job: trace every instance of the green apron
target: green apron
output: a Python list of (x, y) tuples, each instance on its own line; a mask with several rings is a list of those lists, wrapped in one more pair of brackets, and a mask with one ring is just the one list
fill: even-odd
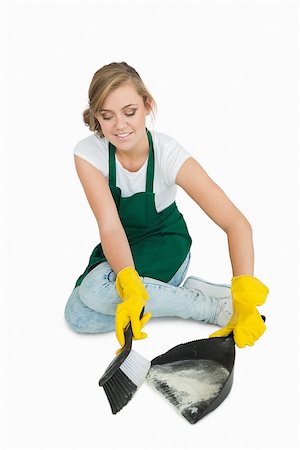
[[(109, 186), (118, 210), (120, 218), (128, 239), (136, 269), (140, 276), (145, 276), (166, 282), (170, 281), (186, 258), (191, 246), (192, 240), (189, 234), (185, 220), (174, 202), (162, 211), (158, 213), (156, 209), (153, 189), (154, 171), (154, 154), (152, 136), (146, 127), (149, 145), (149, 152), (146, 181), (146, 191), (136, 193), (130, 197), (121, 197), (121, 190), (116, 184), (115, 146), (109, 142)], [(84, 272), (77, 280), (74, 288), (80, 285), (85, 276), (100, 263), (107, 260), (104, 254), (100, 243), (94, 249), (90, 257), (88, 265)]]

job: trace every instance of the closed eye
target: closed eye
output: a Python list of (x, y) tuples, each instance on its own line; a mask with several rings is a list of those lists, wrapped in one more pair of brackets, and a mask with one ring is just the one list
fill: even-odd
[[(133, 113), (127, 114), (125, 113), (126, 116), (131, 116), (135, 115), (135, 111), (136, 112), (135, 110)], [(105, 120), (110, 120), (113, 116), (109, 117), (101, 117)]]

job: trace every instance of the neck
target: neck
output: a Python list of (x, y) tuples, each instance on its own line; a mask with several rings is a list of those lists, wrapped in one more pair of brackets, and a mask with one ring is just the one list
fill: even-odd
[(115, 152), (118, 157), (119, 160), (130, 162), (138, 161), (148, 156), (149, 152), (149, 145), (148, 138), (146, 130), (142, 137), (136, 145), (130, 149), (126, 150), (120, 150), (116, 148)]

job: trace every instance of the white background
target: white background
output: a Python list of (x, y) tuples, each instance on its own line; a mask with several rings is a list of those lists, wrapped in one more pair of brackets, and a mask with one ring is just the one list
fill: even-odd
[[(243, 449), (298, 449), (298, 356), (299, 352), (298, 222), (298, 9), (296, 1), (99, 2), (16, 2), (2, 2), (1, 114), (2, 218), (1, 340), (1, 449)], [(195, 425), (191, 425), (165, 400), (145, 383), (132, 400), (118, 415), (112, 415), (103, 389), (98, 386), (98, 380), (113, 357), (118, 344), (113, 332), (100, 335), (78, 335), (64, 321), (64, 307), (78, 277), (86, 267), (90, 253), (99, 240), (97, 225), (75, 171), (72, 152), (76, 142), (91, 133), (82, 120), (82, 112), (87, 106), (89, 85), (96, 70), (113, 61), (125, 61), (137, 70), (158, 103), (158, 112), (155, 123), (148, 122), (147, 126), (172, 136), (191, 153), (248, 219), (253, 229), (255, 253), (255, 274), (271, 289), (266, 304), (259, 310), (267, 316), (267, 333), (251, 348), (237, 349), (234, 384), (230, 395), (220, 407)], [(226, 234), (178, 187), (177, 203), (187, 222), (193, 239), (192, 260), (188, 274), (202, 277), (213, 282), (229, 283), (232, 275)], [(135, 350), (151, 359), (180, 343), (207, 336), (218, 327), (178, 319), (151, 319), (146, 326), (148, 339), (134, 342)]]

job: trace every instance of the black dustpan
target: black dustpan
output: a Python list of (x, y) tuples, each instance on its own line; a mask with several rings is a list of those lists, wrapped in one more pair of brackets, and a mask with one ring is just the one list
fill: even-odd
[[(233, 381), (235, 354), (235, 344), (232, 332), (227, 336), (197, 340), (177, 345), (165, 353), (151, 360), (151, 367), (147, 375), (147, 382), (166, 397), (190, 423), (194, 424), (218, 407), (228, 395), (232, 387)], [(265, 316), (261, 317), (265, 322)]]
[(193, 341), (178, 345), (161, 355), (155, 358), (151, 362), (151, 367), (146, 378), (148, 383), (167, 398), (191, 424), (194, 424), (221, 404), (230, 392), (233, 382), (233, 371), (235, 356), (235, 345), (232, 333), (229, 336), (217, 338), (211, 338)]

